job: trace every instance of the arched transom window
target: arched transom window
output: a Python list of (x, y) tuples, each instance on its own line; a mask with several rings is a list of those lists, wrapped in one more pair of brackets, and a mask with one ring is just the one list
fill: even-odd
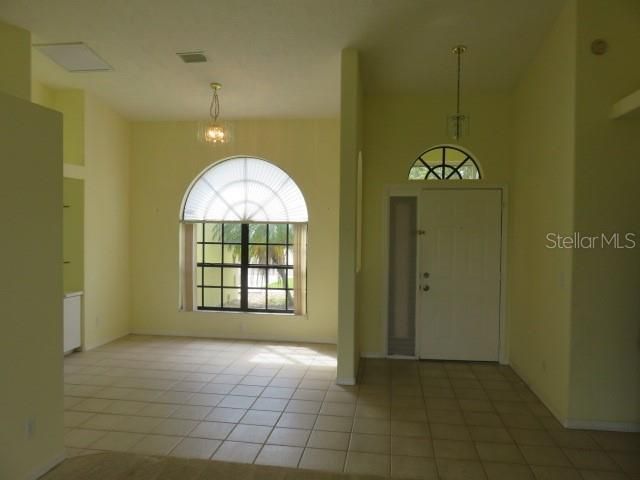
[(222, 222), (263, 222), (306, 223), (308, 219), (307, 207), (302, 193), (294, 181), (280, 168), (262, 159), (249, 157), (234, 157), (215, 164), (200, 174), (192, 184), (185, 198), (181, 220), (187, 222), (217, 221)]
[(415, 161), (412, 166), (409, 173), (409, 180), (455, 180), (459, 179), (468, 180), (476, 180), (481, 178), (480, 170), (476, 161), (471, 154), (455, 146), (444, 145), (440, 145), (431, 148), (422, 153)]
[(210, 166), (194, 180), (185, 194), (180, 215), (182, 224), (182, 262), (183, 268), (182, 309), (187, 310), (220, 310), (304, 314), (306, 310), (306, 252), (308, 211), (303, 195), (296, 183), (280, 168), (262, 159), (251, 157), (233, 157)]

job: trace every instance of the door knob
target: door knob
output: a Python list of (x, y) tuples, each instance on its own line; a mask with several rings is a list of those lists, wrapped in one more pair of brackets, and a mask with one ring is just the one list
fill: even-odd
[(423, 292), (424, 291), (428, 291), (430, 289), (429, 285), (426, 285), (422, 287)]
[(424, 278), (429, 278), (430, 275), (429, 272), (424, 272), (423, 275)]

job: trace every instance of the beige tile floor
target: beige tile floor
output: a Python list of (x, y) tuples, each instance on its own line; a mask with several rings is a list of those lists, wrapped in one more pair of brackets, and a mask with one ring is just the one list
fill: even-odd
[(466, 480), (529, 480), (640, 480), (640, 434), (565, 430), (509, 367), (486, 363), (362, 360), (358, 387), (336, 386), (335, 347), (328, 345), (275, 343), (184, 338), (130, 336), (86, 353), (73, 354), (65, 359), (65, 440), (69, 456), (101, 451), (110, 451), (227, 461), (408, 478)]

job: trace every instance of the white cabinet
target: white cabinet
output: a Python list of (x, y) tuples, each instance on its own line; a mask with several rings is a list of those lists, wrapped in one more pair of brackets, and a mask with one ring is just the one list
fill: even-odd
[(81, 327), (82, 305), (82, 298), (83, 292), (73, 292), (64, 295), (64, 317), (63, 350), (65, 354), (81, 346)]

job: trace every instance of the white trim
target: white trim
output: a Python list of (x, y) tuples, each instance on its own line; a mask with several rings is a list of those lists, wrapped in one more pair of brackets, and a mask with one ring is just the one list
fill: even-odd
[[(382, 291), (380, 293), (382, 301), (381, 318), (384, 356), (388, 358), (388, 271), (389, 225), (389, 205), (391, 196), (415, 196), (419, 199), (421, 191), (427, 189), (456, 189), (460, 190), (471, 189), (480, 189), (499, 190), (501, 194), (501, 248), (500, 283), (499, 356), (499, 364), (508, 364), (509, 360), (506, 330), (507, 326), (507, 251), (508, 229), (508, 194), (507, 185), (486, 183), (481, 180), (414, 181), (403, 184), (387, 185), (383, 194), (381, 243), (382, 249), (381, 255), (383, 263)], [(415, 356), (419, 359), (420, 322), (416, 322), (415, 335)], [(420, 317), (420, 305), (419, 296), (416, 295), (416, 320)], [(416, 263), (420, 266), (420, 249), (416, 250)], [(419, 200), (417, 206), (417, 219), (418, 223), (421, 213)]]
[(336, 380), (336, 384), (338, 385), (351, 386), (356, 385), (356, 381), (355, 377), (344, 377), (342, 378), (337, 378)]
[(634, 422), (617, 422), (599, 421), (568, 419), (561, 416), (549, 403), (521, 372), (520, 367), (516, 364), (511, 363), (510, 366), (514, 371), (545, 406), (559, 423), (566, 428), (571, 429), (578, 429), (627, 432), (640, 432), (640, 423)]
[(66, 454), (64, 450), (54, 456), (48, 461), (44, 464), (31, 470), (26, 477), (27, 480), (36, 480), (41, 477), (61, 463), (66, 459)]
[(382, 359), (387, 358), (387, 354), (386, 353), (376, 352), (361, 352), (360, 355), (361, 359), (362, 358)]
[(381, 353), (371, 352), (364, 352), (366, 353), (361, 353), (360, 358), (380, 359), (399, 360), (419, 360), (418, 356), (398, 355), (389, 355)]
[(318, 344), (324, 344), (337, 345), (336, 338), (325, 338), (291, 335), (285, 336), (280, 335), (272, 336), (262, 336), (249, 334), (240, 336), (238, 335), (226, 335), (217, 333), (209, 335), (201, 332), (190, 332), (149, 328), (133, 328), (130, 334), (134, 335), (163, 336), (172, 336), (213, 339), (261, 341), (272, 342), (298, 342)]
[(63, 177), (68, 178), (83, 180), (85, 179), (85, 169), (84, 165), (79, 165), (64, 163), (63, 166)]
[(614, 431), (623, 432), (640, 432), (640, 423), (628, 422), (614, 422), (600, 421), (578, 420), (568, 419), (564, 422), (560, 422), (567, 428), (573, 429), (588, 430)]

